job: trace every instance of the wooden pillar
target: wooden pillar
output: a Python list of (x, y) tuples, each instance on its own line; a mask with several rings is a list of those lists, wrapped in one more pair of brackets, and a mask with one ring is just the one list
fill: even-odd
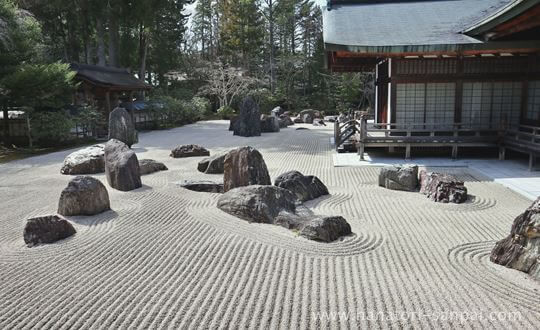
[(3, 133), (4, 144), (7, 148), (11, 147), (9, 123), (9, 114), (7, 106), (8, 105), (4, 103), (2, 108), (3, 114), (3, 125), (4, 135)]
[(504, 146), (500, 146), (499, 149), (499, 160), (505, 160), (505, 154), (506, 148)]
[[(456, 82), (455, 91), (455, 96), (454, 103), (455, 101), (454, 116), (454, 123), (462, 123), (462, 116), (463, 94), (463, 81), (460, 77)], [(459, 78), (463, 73), (463, 57), (457, 57), (457, 63), (456, 72)]]
[(529, 171), (533, 171), (533, 170), (535, 166), (535, 157), (534, 153), (530, 152), (532, 153), (529, 153)]

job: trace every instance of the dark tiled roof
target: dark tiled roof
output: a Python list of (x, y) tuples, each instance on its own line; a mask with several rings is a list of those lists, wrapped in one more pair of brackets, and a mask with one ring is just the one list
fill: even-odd
[(71, 65), (71, 69), (77, 72), (77, 77), (85, 80), (100, 86), (118, 89), (135, 90), (140, 90), (151, 89), (150, 85), (143, 82), (138, 79), (132, 74), (125, 69), (83, 64), (73, 63)]
[(461, 32), (496, 11), (512, 2), (512, 0), (433, 0), (429, 1), (417, 0), (384, 0), (378, 1), (352, 0), (331, 0), (331, 10), (324, 10), (323, 16), (324, 26), (324, 40), (327, 45), (340, 45), (368, 47), (427, 45), (448, 45), (482, 43), (482, 41), (466, 35)]

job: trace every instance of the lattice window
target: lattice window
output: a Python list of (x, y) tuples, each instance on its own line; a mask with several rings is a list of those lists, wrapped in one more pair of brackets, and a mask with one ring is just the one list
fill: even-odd
[(420, 124), (424, 123), (441, 124), (452, 124), (454, 121), (455, 95), (455, 83), (403, 83), (397, 84), (396, 97), (396, 123), (401, 124)]
[(396, 91), (396, 123), (403, 124), (421, 123), (424, 122), (425, 100), (425, 84), (421, 83), (406, 83), (402, 84), (397, 84)]
[(519, 125), (520, 119), (521, 97), (522, 90), (519, 82), (476, 82), (472, 83), (463, 83), (462, 123), (473, 127), (498, 128), (502, 126), (515, 126)]
[(428, 83), (426, 86), (426, 110), (425, 121), (426, 123), (441, 124), (441, 125), (454, 123), (455, 101), (455, 90), (456, 86), (455, 83)]
[(530, 81), (528, 89), (528, 98), (527, 113), (526, 115), (527, 119), (531, 120), (540, 121), (540, 81)]

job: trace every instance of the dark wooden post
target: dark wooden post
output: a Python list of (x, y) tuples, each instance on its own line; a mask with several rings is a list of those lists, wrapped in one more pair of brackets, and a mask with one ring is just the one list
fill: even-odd
[(365, 150), (365, 144), (367, 136), (367, 114), (366, 116), (365, 114), (360, 116), (360, 129), (359, 136), (358, 153), (360, 157), (360, 160), (365, 160), (364, 156)]
[(3, 116), (4, 139), (4, 145), (9, 148), (11, 145), (10, 137), (9, 120), (9, 114), (7, 106), (7, 102), (4, 102), (2, 106)]

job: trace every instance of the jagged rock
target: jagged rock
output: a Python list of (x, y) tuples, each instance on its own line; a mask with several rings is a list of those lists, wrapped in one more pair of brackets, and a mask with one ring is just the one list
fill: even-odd
[(273, 224), (276, 217), (282, 212), (295, 214), (297, 200), (294, 194), (287, 190), (278, 187), (257, 185), (237, 188), (229, 191), (222, 195), (218, 200), (218, 208), (225, 212), (245, 220), (252, 222)]
[(286, 126), (290, 126), (294, 125), (294, 121), (287, 115), (282, 115), (279, 117), (281, 121), (283, 121)]
[(108, 183), (113, 188), (122, 191), (130, 191), (142, 187), (139, 163), (136, 155), (127, 145), (120, 141), (115, 139), (110, 139), (105, 146), (105, 171)]
[(309, 239), (327, 242), (333, 241), (340, 237), (351, 233), (350, 225), (341, 217), (328, 217), (315, 215), (301, 203), (291, 191), (275, 186), (252, 185), (233, 189), (220, 196), (218, 200), (218, 208), (227, 213), (247, 221), (261, 223), (280, 225), (291, 230), (295, 230), (299, 231), (301, 235)]
[(212, 181), (200, 180), (185, 180), (176, 184), (181, 187), (190, 190), (200, 192), (219, 193), (223, 193), (223, 183), (217, 183)]
[(164, 171), (168, 170), (168, 169), (165, 164), (156, 161), (151, 159), (143, 159), (139, 161), (140, 175), (145, 175), (153, 173), (160, 171)]
[(138, 142), (137, 131), (136, 133), (135, 127), (130, 114), (123, 108), (116, 108), (109, 114), (109, 139), (115, 139), (123, 142), (129, 147)]
[(416, 191), (418, 186), (418, 166), (414, 165), (405, 165), (403, 166), (397, 165), (383, 167), (380, 171), (378, 181), (379, 186), (384, 187), (388, 189), (395, 190), (412, 191)]
[(293, 121), (293, 123), (304, 123), (303, 119), (300, 117), (296, 117)]
[(65, 216), (71, 216), (84, 215), (89, 216), (101, 213), (110, 209), (110, 205), (109, 196), (106, 187), (98, 180), (89, 176), (78, 176), (70, 181), (67, 187), (62, 192), (59, 200), (58, 211), (59, 214)]
[(246, 137), (259, 136), (261, 135), (261, 125), (260, 118), (261, 114), (258, 105), (252, 97), (246, 97), (243, 101), (240, 107), (240, 112), (233, 126), (234, 134), (235, 135)]
[(303, 123), (310, 124), (312, 124), (314, 120), (314, 117), (309, 113), (305, 113), (307, 114), (302, 115), (302, 119)]
[(56, 215), (49, 215), (51, 216), (46, 216), (28, 219), (24, 229), (23, 236), (24, 240), (28, 247), (32, 247), (39, 244), (49, 244), (69, 237), (75, 234), (76, 231), (72, 225), (67, 220), (60, 216)]
[(514, 220), (509, 236), (497, 242), (490, 255), (490, 260), (495, 263), (527, 273), (537, 280), (540, 280), (540, 196), (533, 204)]
[(288, 190), (294, 193), (299, 200), (303, 202), (317, 198), (321, 196), (329, 194), (327, 187), (315, 176), (305, 176), (301, 173), (297, 171), (291, 171), (280, 175), (275, 180), (274, 185)]
[(224, 161), (227, 153), (222, 153), (217, 155), (210, 157), (204, 159), (199, 162), (197, 167), (198, 171), (202, 172), (206, 174), (224, 174)]
[(74, 152), (70, 154), (65, 158), (61, 171), (62, 174), (71, 175), (91, 174), (102, 173), (105, 171), (104, 158), (104, 145), (95, 145)]
[(272, 116), (278, 117), (279, 118), (281, 114), (282, 116), (283, 110), (282, 108), (278, 106), (279, 107), (275, 107), (271, 112)]
[(467, 189), (464, 185), (464, 182), (458, 180), (454, 177), (450, 175), (432, 172), (420, 171), (420, 192), (426, 195), (427, 197), (436, 202), (450, 203), (462, 203), (466, 201), (468, 197), (467, 193)]
[(224, 162), (224, 191), (228, 191), (237, 187), (252, 185), (271, 185), (270, 177), (266, 165), (262, 156), (257, 150), (251, 147), (240, 147), (229, 152), (226, 156)]
[(198, 145), (191, 144), (189, 145), (185, 145), (179, 146), (172, 150), (170, 156), (174, 158), (199, 157), (200, 156), (210, 156), (210, 152), (208, 150), (203, 147)]
[(271, 116), (261, 115), (261, 132), (270, 133), (274, 132), (278, 132), (280, 131), (280, 127), (279, 122), (277, 117), (273, 116)]
[(301, 229), (300, 234), (307, 239), (325, 242), (330, 242), (334, 241), (343, 236), (352, 234), (351, 227), (348, 223), (343, 217), (339, 216), (333, 216), (331, 217), (319, 217), (315, 218), (310, 221)]

